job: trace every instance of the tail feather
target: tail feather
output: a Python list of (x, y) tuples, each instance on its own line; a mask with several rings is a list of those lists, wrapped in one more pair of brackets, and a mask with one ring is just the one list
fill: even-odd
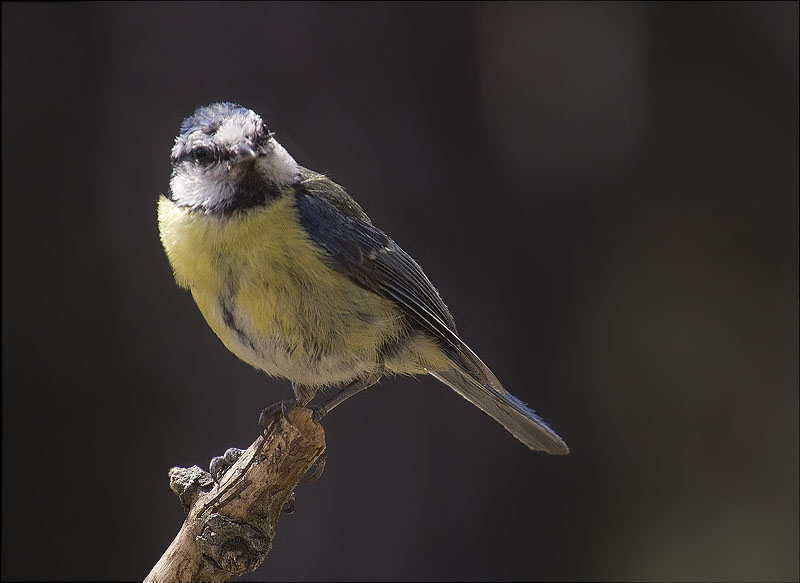
[[(473, 374), (453, 361), (450, 370), (440, 371), (429, 371), (430, 374), (454, 390), (486, 413), (502, 425), (519, 440), (533, 450), (543, 451), (554, 454), (568, 454), (569, 449), (565, 442), (537, 415), (522, 402), (504, 389), (497, 379), (472, 351), (469, 360)], [(486, 382), (481, 382), (475, 378), (478, 371)]]

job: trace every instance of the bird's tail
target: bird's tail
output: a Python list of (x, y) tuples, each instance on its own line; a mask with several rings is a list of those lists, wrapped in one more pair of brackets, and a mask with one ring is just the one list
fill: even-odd
[(462, 345), (458, 360), (450, 359), (451, 367), (443, 371), (427, 371), (433, 376), (450, 387), (466, 399), (478, 407), (502, 425), (519, 440), (533, 450), (543, 451), (553, 454), (569, 454), (569, 448), (560, 436), (555, 433), (546, 423), (520, 400), (505, 390), (499, 381), (487, 366), (466, 345)]

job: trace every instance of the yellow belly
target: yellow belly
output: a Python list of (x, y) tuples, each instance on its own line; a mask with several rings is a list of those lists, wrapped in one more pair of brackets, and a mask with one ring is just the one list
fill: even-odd
[[(392, 372), (415, 374), (442, 363), (441, 354), (433, 342), (417, 335), (412, 337), (402, 313), (394, 303), (358, 285), (325, 264), (321, 253), (300, 228), (292, 195), (286, 195), (267, 207), (224, 218), (179, 207), (162, 196), (159, 201), (159, 223), (162, 241), (179, 285), (190, 290), (205, 319), (227, 348), (243, 360), (271, 375), (287, 378), (298, 384), (317, 386), (347, 382), (358, 376), (371, 373), (382, 363)], [(384, 363), (387, 347), (393, 348), (391, 358)]]

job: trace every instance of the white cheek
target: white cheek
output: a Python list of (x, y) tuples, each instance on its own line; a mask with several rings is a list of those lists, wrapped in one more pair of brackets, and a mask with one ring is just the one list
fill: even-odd
[(234, 195), (234, 187), (225, 180), (225, 170), (219, 166), (205, 171), (195, 168), (183, 169), (171, 178), (170, 185), (173, 200), (181, 206), (196, 208), (203, 206), (210, 208), (219, 205)]
[[(186, 161), (170, 179), (172, 198), (178, 205), (194, 208), (204, 207), (208, 209), (221, 206), (235, 196), (237, 182), (243, 178), (244, 167), (232, 167), (223, 162), (204, 169)], [(270, 145), (271, 151), (257, 160), (258, 170), (269, 183), (282, 187), (294, 183), (299, 177), (299, 166), (287, 151), (273, 139)]]
[(280, 185), (286, 185), (294, 183), (299, 173), (299, 167), (297, 163), (283, 146), (273, 139), (271, 139), (272, 152), (259, 160), (260, 169), (268, 178), (272, 183)]

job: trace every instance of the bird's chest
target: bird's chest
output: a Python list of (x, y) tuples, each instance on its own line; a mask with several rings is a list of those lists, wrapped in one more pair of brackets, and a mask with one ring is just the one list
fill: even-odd
[(231, 264), (222, 290), (216, 297), (216, 305), (201, 309), (212, 327), (231, 351), (250, 364), (272, 375), (283, 377), (308, 386), (347, 382), (373, 368), (380, 359), (382, 346), (400, 332), (396, 328), (397, 318), (389, 312), (394, 307), (382, 304), (385, 300), (356, 286), (352, 282), (321, 264), (312, 266), (313, 257), (298, 257), (296, 252), (291, 262), (263, 257), (256, 272), (252, 263)]
[(293, 215), (293, 207), (279, 200), (270, 209), (222, 222), (183, 221), (182, 229), (172, 229), (162, 223), (162, 237), (179, 284), (189, 289), (208, 323), (228, 349), (250, 364), (271, 374), (307, 384), (347, 381), (379, 360), (382, 346), (401, 334), (399, 313), (392, 303), (361, 287), (328, 266), (322, 253), (303, 233)]

